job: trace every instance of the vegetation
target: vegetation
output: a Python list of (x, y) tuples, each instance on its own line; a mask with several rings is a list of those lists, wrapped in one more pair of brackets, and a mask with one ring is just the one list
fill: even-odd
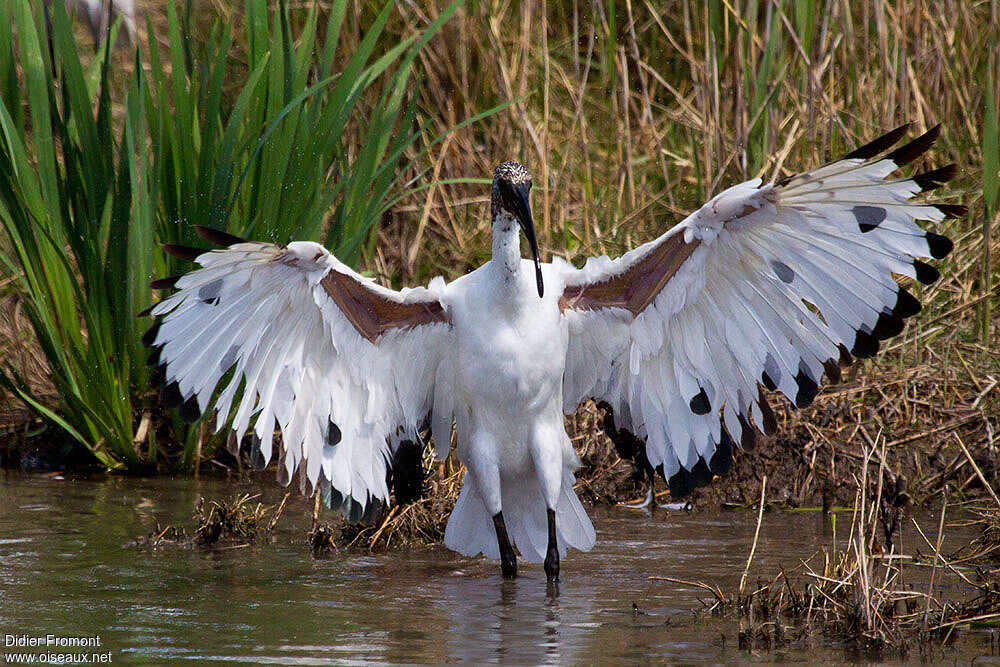
[[(1000, 11), (996, 3), (741, 2), (590, 2), (417, 4), (312, 3), (271, 13), (258, 1), (234, 10), (203, 2), (179, 17), (169, 3), (147, 0), (145, 47), (138, 53), (106, 49), (80, 66), (81, 92), (72, 93), (70, 27), (60, 19), (52, 24), (57, 77), (50, 77), (40, 15), (15, 2), (15, 24), (30, 16), (33, 30), (0, 43), (0, 77), (13, 131), (4, 134), (4, 159), (20, 165), (1, 170), (5, 227), (13, 231), (4, 309), (15, 315), (0, 323), (13, 362), (7, 383), (52, 419), (61, 419), (108, 461), (166, 459), (131, 444), (147, 410), (156, 442), (184, 441), (180, 465), (192, 466), (197, 433), (164, 428), (135, 346), (140, 327), (130, 315), (147, 304), (146, 279), (182, 270), (152, 249), (153, 241), (191, 242), (191, 223), (207, 224), (262, 238), (322, 238), (338, 253), (396, 287), (441, 274), (453, 279), (489, 256), (488, 196), (480, 184), (458, 180), (488, 176), (499, 161), (515, 156), (532, 169), (541, 251), (578, 261), (592, 254), (616, 254), (660, 233), (716, 191), (750, 177), (770, 178), (824, 162), (905, 121), (918, 130), (943, 123), (932, 164), (959, 163), (959, 177), (935, 196), (969, 205), (969, 215), (935, 226), (957, 243), (935, 287), (916, 287), (925, 311), (877, 358), (857, 366), (804, 413), (782, 412), (781, 438), (736, 467), (740, 476), (717, 492), (720, 501), (746, 505), (753, 499), (762, 469), (787, 484), (793, 502), (806, 502), (831, 485), (843, 496), (862, 444), (886, 434), (891, 468), (900, 468), (915, 489), (973, 491), (979, 487), (956, 448), (958, 435), (978, 461), (996, 460), (998, 350), (996, 305), (997, 129)], [(582, 477), (591, 499), (613, 499), (632, 490), (628, 465), (607, 456), (594, 406), (587, 406), (569, 421), (574, 438), (590, 467)], [(113, 150), (100, 152), (104, 171), (77, 166), (90, 125), (77, 119), (86, 100), (108, 105), (94, 117), (94, 133)], [(86, 220), (91, 251), (42, 233), (29, 212), (60, 230)], [(71, 177), (87, 184), (103, 172), (111, 184), (86, 190), (61, 204)], [(455, 490), (451, 468), (431, 480), (443, 494)], [(122, 237), (149, 248), (138, 264), (125, 260), (130, 247)], [(16, 325), (20, 309), (32, 313), (33, 342)], [(347, 90), (347, 75), (325, 82), (326, 72), (368, 72)], [(44, 145), (46, 108), (53, 111), (56, 139)], [(474, 125), (465, 122), (506, 103), (509, 108)], [(50, 254), (20, 264), (34, 246)], [(45, 364), (20, 353), (37, 345)], [(990, 463), (982, 471), (995, 484), (997, 467)], [(413, 511), (391, 519), (400, 525), (414, 519)], [(87, 265), (92, 256), (122, 259)], [(16, 233), (32, 239), (22, 252)], [(110, 335), (120, 321), (129, 335)], [(125, 237), (110, 233), (131, 221)], [(353, 117), (333, 102), (353, 104)], [(111, 370), (93, 370), (94, 358)]]
[[(158, 249), (157, 243), (191, 244), (196, 223), (269, 240), (321, 239), (346, 261), (356, 262), (384, 213), (411, 189), (401, 179), (433, 143), (417, 120), (412, 64), (423, 47), (457, 8), (453, 4), (411, 37), (386, 39), (385, 26), (393, 11), (388, 2), (365, 25), (364, 38), (345, 47), (340, 40), (348, 3), (334, 3), (321, 22), (317, 6), (297, 16), (303, 25), (293, 34), (288, 8), (271, 13), (265, 0), (248, 0), (244, 12), (243, 61), (235, 61), (232, 23), (219, 16), (196, 37), (190, 10), (180, 18), (172, 1), (165, 4), (167, 48), (164, 61), (151, 22), (146, 52), (137, 46), (130, 68), (116, 66), (112, 54), (118, 27), (111, 28), (94, 58), (86, 66), (62, 1), (48, 5), (20, 0), (0, 7), (0, 18), (14, 23), (17, 38), (0, 38), (0, 126), (0, 214), (9, 244), (0, 257), (22, 292), (26, 312), (59, 399), (55, 404), (42, 400), (16, 368), (6, 368), (0, 378), (5, 386), (91, 451), (104, 466), (144, 469), (162, 462), (189, 469), (194, 463), (201, 433), (173, 418), (169, 437), (183, 443), (178, 460), (167, 462), (157, 446), (159, 421), (171, 417), (157, 414), (140, 338), (149, 321), (135, 317), (151, 303), (150, 278), (187, 270)], [(425, 138), (424, 148), (413, 148), (416, 138)], [(125, 69), (120, 83), (112, 74)]]
[[(835, 529), (837, 515), (824, 511), (824, 522), (832, 522), (833, 544), (786, 571), (783, 567), (768, 580), (747, 585), (766, 502), (767, 476), (762, 480), (755, 536), (738, 590), (727, 593), (720, 586), (656, 575), (649, 578), (707, 590), (714, 599), (704, 603), (704, 614), (738, 617), (740, 622), (739, 648), (752, 651), (777, 648), (800, 642), (816, 632), (866, 655), (908, 657), (916, 650), (923, 660), (933, 659), (930, 649), (953, 640), (960, 630), (994, 628), (1000, 621), (1000, 573), (994, 555), (1000, 548), (995, 530), (1000, 513), (1000, 499), (992, 490), (984, 499), (986, 504), (950, 506), (946, 499), (941, 505), (936, 536), (925, 533), (915, 519), (903, 520), (903, 513), (911, 498), (896, 484), (886, 484), (884, 463), (885, 441), (865, 451), (861, 478), (855, 478), (855, 494), (846, 543), (838, 550)], [(945, 532), (957, 524), (946, 524), (946, 514), (957, 511), (976, 516), (972, 523), (981, 535), (949, 556), (943, 548)], [(966, 449), (965, 457), (985, 486), (986, 480)]]

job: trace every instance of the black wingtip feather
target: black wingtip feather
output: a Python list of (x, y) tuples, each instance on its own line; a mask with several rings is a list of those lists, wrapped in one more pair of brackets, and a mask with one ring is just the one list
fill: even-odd
[[(671, 496), (675, 500), (687, 496), (697, 488), (709, 485), (716, 474), (721, 475), (728, 471), (732, 462), (732, 441), (728, 434), (723, 430), (721, 439), (709, 464), (701, 456), (689, 472), (682, 467), (672, 476), (667, 481)], [(662, 476), (662, 467), (658, 468)]]
[(142, 344), (148, 347), (153, 345), (160, 329), (162, 323), (159, 319), (145, 331), (141, 339)]
[(882, 340), (894, 337), (902, 332), (904, 327), (904, 319), (890, 312), (881, 312), (872, 333), (877, 339)]
[(160, 401), (163, 407), (168, 410), (178, 407), (183, 404), (184, 398), (180, 391), (178, 383), (175, 381), (164, 386), (160, 391)]
[(146, 365), (152, 368), (158, 367), (160, 364), (160, 360), (161, 356), (162, 346), (152, 347), (150, 352), (147, 358)]
[(917, 280), (926, 285), (932, 284), (940, 278), (940, 274), (938, 270), (932, 266), (919, 260), (914, 260), (913, 264), (916, 274)]
[(761, 414), (765, 435), (773, 435), (777, 430), (777, 420), (774, 412), (760, 388), (758, 386), (758, 404)]
[(422, 458), (423, 450), (422, 443), (418, 443), (411, 440), (405, 440), (400, 442), (392, 457), (391, 465), (389, 469), (390, 486), (397, 504), (404, 505), (412, 503), (420, 499), (424, 494), (426, 472), (423, 467)]
[(267, 464), (260, 446), (261, 441), (254, 432), (250, 438), (249, 452), (250, 456), (250, 465), (253, 470), (260, 471), (266, 469)]
[(886, 159), (891, 159), (898, 167), (908, 164), (928, 150), (938, 137), (940, 133), (940, 125), (936, 125), (923, 134), (919, 136), (907, 144), (892, 152), (886, 155)]
[(924, 191), (932, 190), (951, 180), (955, 175), (957, 171), (957, 164), (951, 164), (943, 167), (912, 176), (912, 180)]
[(731, 467), (733, 460), (733, 452), (735, 444), (727, 430), (723, 427), (721, 431), (721, 437), (716, 449), (710, 460), (709, 465), (710, 470), (715, 474), (721, 476), (727, 473)]
[(738, 414), (738, 420), (741, 426), (740, 441), (741, 447), (747, 451), (752, 450), (756, 447), (758, 440), (758, 431), (743, 414)]
[(943, 213), (946, 218), (959, 218), (965, 216), (968, 211), (968, 207), (964, 205), (948, 204), (933, 204), (934, 207), (939, 209)]
[(194, 262), (198, 257), (208, 251), (188, 246), (172, 244), (162, 244), (163, 251), (172, 256), (185, 260)]
[(850, 353), (855, 357), (862, 358), (869, 358), (874, 356), (879, 350), (879, 344), (877, 338), (873, 335), (862, 330), (857, 330), (855, 341)]
[(842, 159), (869, 159), (877, 156), (890, 148), (898, 142), (905, 134), (910, 127), (910, 123), (906, 123), (845, 155)]
[(694, 414), (701, 415), (708, 414), (711, 410), (711, 406), (704, 388), (700, 388), (699, 393), (690, 399), (689, 404), (690, 409)]
[(695, 489), (689, 472), (682, 468), (667, 480), (669, 490), (672, 499), (676, 500), (689, 494)]
[(154, 367), (150, 374), (150, 384), (152, 388), (159, 390), (163, 389), (166, 381), (166, 366), (161, 364)]
[(905, 289), (899, 288), (896, 304), (893, 309), (893, 313), (899, 317), (904, 318), (908, 318), (914, 316), (919, 313), (922, 307), (920, 302)]
[(768, 389), (773, 391), (778, 388), (776, 384), (768, 373), (765, 371), (762, 372), (761, 381), (764, 386)]
[(953, 250), (953, 242), (947, 237), (930, 232), (926, 232), (926, 238), (931, 256), (935, 259), (941, 259), (948, 255)]
[(247, 240), (224, 231), (198, 225), (196, 225), (195, 230), (198, 235), (205, 240), (220, 246), (225, 247), (245, 242)]
[(809, 406), (814, 399), (818, 391), (818, 385), (806, 372), (801, 365), (795, 378), (798, 388), (796, 395), (795, 403), (797, 408), (802, 409)]
[(159, 290), (166, 289), (171, 289), (175, 288), (177, 282), (181, 276), (172, 276), (158, 279), (151, 281), (150, 285), (151, 289)]
[(709, 467), (704, 458), (699, 457), (698, 461), (692, 469), (691, 474), (695, 488), (706, 486), (711, 482), (713, 475)]
[(153, 304), (139, 312), (137, 315), (138, 318), (150, 316), (153, 310), (157, 304)]
[(835, 384), (840, 382), (842, 378), (841, 370), (839, 364), (833, 359), (829, 359), (823, 362), (823, 366), (827, 377), (830, 382)]
[(192, 394), (188, 399), (183, 402), (180, 409), (180, 415), (186, 424), (191, 424), (195, 422), (200, 418), (201, 414), (196, 395)]

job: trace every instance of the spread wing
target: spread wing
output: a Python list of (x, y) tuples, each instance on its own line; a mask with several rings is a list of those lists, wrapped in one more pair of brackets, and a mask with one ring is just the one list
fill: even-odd
[(672, 495), (681, 495), (728, 468), (734, 436), (751, 446), (759, 430), (769, 434), (775, 430), (775, 418), (759, 385), (777, 389), (799, 408), (811, 403), (824, 372), (837, 381), (841, 364), (877, 353), (879, 341), (902, 332), (904, 318), (917, 314), (921, 305), (892, 278), (895, 273), (931, 283), (939, 273), (920, 258), (945, 256), (953, 246), (947, 238), (922, 230), (916, 220), (939, 221), (964, 214), (964, 206), (910, 202), (916, 194), (936, 187), (954, 175), (954, 165), (906, 178), (889, 179), (890, 174), (926, 151), (938, 135), (938, 127), (884, 156), (906, 131), (906, 125), (824, 167), (764, 186), (758, 179), (727, 189), (659, 238), (615, 259), (592, 257), (580, 271), (560, 262), (567, 283), (559, 303), (570, 330), (563, 405), (568, 413), (587, 397), (610, 404), (616, 427), (633, 433), (644, 443), (648, 460), (670, 480)]
[[(143, 340), (153, 348), (154, 377), (167, 407), (179, 406), (181, 417), (193, 422), (215, 402), (217, 432), (230, 423), (237, 443), (250, 428), (259, 442), (261, 466), (270, 461), (275, 427), (281, 430), (284, 457), (279, 466), (278, 480), (286, 484), (298, 468), (307, 490), (317, 483), (354, 518), (373, 499), (388, 501), (386, 474), (392, 446), (404, 439), (418, 440), (418, 431), (431, 411), (437, 374), (452, 331), (442, 297), (444, 281), (436, 278), (429, 287), (392, 291), (358, 275), (318, 244), (299, 241), (286, 246), (245, 241), (214, 230), (199, 229), (204, 237), (229, 247), (212, 252), (167, 245), (166, 250), (196, 262), (201, 267), (180, 277), (156, 281), (153, 287), (178, 289), (150, 310), (158, 319)], [(218, 394), (215, 390), (224, 376), (228, 381)]]

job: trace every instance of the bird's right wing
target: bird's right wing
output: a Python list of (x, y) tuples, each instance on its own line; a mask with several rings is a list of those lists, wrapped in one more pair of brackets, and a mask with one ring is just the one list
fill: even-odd
[(758, 428), (773, 433), (776, 420), (759, 385), (779, 390), (799, 408), (812, 401), (823, 374), (839, 378), (838, 363), (875, 354), (880, 340), (900, 333), (904, 318), (917, 313), (920, 304), (893, 279), (893, 273), (932, 283), (939, 273), (919, 258), (944, 256), (952, 248), (949, 239), (923, 230), (916, 220), (937, 221), (964, 213), (963, 206), (909, 201), (919, 192), (935, 188), (955, 174), (955, 165), (892, 180), (890, 174), (926, 151), (937, 136), (937, 127), (892, 153), (883, 154), (906, 132), (904, 126), (826, 166), (763, 186), (758, 179), (725, 190), (659, 238), (615, 259), (591, 258), (581, 270), (561, 263), (566, 286), (559, 302), (570, 333), (564, 384), (564, 408), (570, 412), (584, 397), (606, 402), (613, 408), (616, 425), (638, 435), (653, 467), (661, 465), (674, 493), (682, 493), (727, 467), (733, 437), (751, 443)]
[[(213, 230), (199, 230), (206, 238), (229, 247), (212, 252), (168, 246), (164, 249), (196, 262), (200, 268), (177, 278), (155, 281), (154, 287), (179, 289), (150, 310), (158, 319), (143, 340), (153, 348), (154, 377), (166, 406), (179, 406), (182, 417), (193, 422), (215, 401), (217, 431), (230, 422), (237, 441), (251, 428), (258, 439), (264, 465), (271, 457), (275, 425), (281, 430), (284, 458), (279, 465), (279, 481), (287, 483), (298, 468), (307, 489), (318, 483), (325, 491), (330, 484), (348, 514), (357, 515), (373, 499), (388, 501), (386, 475), (391, 443), (406, 438), (415, 440), (433, 406), (437, 376), (452, 334), (447, 308), (442, 301), (443, 279), (433, 280), (428, 289), (390, 290), (358, 275), (318, 244), (299, 241), (286, 246), (245, 241)], [(227, 376), (228, 384), (216, 395), (216, 386)]]

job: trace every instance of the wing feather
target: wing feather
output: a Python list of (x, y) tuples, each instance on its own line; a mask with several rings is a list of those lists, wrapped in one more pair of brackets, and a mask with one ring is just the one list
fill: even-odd
[(645, 440), (648, 460), (669, 478), (672, 492), (686, 492), (728, 467), (733, 433), (745, 448), (754, 445), (757, 430), (772, 434), (777, 423), (763, 388), (776, 389), (798, 408), (811, 403), (823, 375), (839, 378), (839, 364), (876, 353), (880, 340), (900, 333), (904, 318), (916, 314), (920, 305), (893, 279), (896, 274), (929, 282), (939, 274), (920, 259), (943, 257), (951, 248), (950, 240), (924, 230), (916, 221), (936, 222), (965, 213), (964, 206), (912, 202), (917, 194), (937, 188), (956, 173), (953, 165), (907, 177), (889, 179), (892, 173), (927, 150), (939, 133), (936, 127), (891, 153), (881, 155), (903, 136), (905, 125), (830, 164), (765, 186), (757, 179), (726, 190), (661, 237), (616, 259), (590, 258), (581, 270), (558, 262), (566, 286), (559, 303), (570, 334), (564, 385), (564, 406), (567, 412), (588, 396), (612, 406), (616, 428), (628, 430)]
[[(178, 290), (150, 310), (158, 319), (144, 340), (155, 349), (151, 356), (168, 394), (183, 403), (182, 415), (204, 413), (215, 400), (217, 432), (229, 424), (236, 442), (251, 430), (258, 445), (257, 457), (265, 466), (271, 458), (274, 429), (281, 431), (283, 450), (277, 477), (286, 485), (298, 471), (302, 490), (307, 492), (319, 484), (325, 497), (337, 502), (352, 518), (361, 517), (374, 501), (389, 502), (386, 469), (400, 429), (414, 438), (428, 412), (450, 425), (452, 406), (435, 386), (438, 378), (451, 376), (447, 368), (451, 334), (442, 279), (432, 282), (431, 287), (393, 292), (359, 276), (317, 244), (300, 242), (283, 246), (245, 241), (214, 230), (198, 230), (207, 239), (230, 246), (222, 251), (180, 253), (201, 266), (172, 283)], [(217, 385), (229, 374), (229, 382), (216, 394)]]

